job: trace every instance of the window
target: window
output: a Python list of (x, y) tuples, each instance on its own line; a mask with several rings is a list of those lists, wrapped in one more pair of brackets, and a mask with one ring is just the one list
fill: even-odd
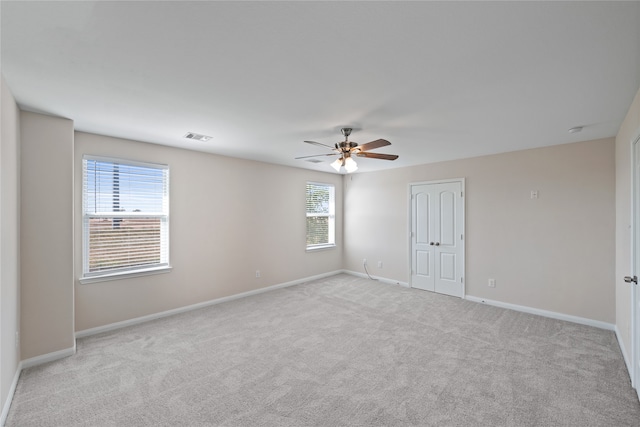
[(334, 185), (308, 182), (306, 186), (306, 241), (307, 249), (317, 249), (335, 246), (335, 190)]
[(83, 160), (83, 279), (88, 282), (92, 278), (114, 278), (126, 274), (156, 271), (169, 268), (169, 171), (168, 166), (113, 159), (85, 156)]

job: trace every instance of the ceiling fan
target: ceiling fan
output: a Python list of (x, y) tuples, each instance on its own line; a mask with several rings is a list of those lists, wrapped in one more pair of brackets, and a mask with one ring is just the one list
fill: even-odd
[(360, 145), (354, 142), (348, 140), (353, 129), (345, 127), (340, 130), (345, 137), (344, 141), (336, 143), (334, 147), (314, 141), (303, 141), (306, 143), (322, 146), (331, 149), (334, 153), (308, 156), (296, 157), (296, 159), (300, 159), (324, 156), (340, 155), (340, 157), (330, 165), (338, 172), (343, 165), (348, 174), (357, 170), (357, 165), (353, 158), (353, 156), (387, 160), (394, 160), (398, 158), (398, 155), (394, 155), (377, 153), (372, 153), (367, 151), (392, 144), (384, 139), (379, 139)]

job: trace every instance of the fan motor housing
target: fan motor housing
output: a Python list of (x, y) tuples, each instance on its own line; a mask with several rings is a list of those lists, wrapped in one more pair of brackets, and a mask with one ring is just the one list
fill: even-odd
[(335, 144), (336, 148), (337, 149), (341, 151), (348, 151), (356, 147), (358, 144), (354, 142), (350, 141), (342, 141), (344, 142), (337, 143)]

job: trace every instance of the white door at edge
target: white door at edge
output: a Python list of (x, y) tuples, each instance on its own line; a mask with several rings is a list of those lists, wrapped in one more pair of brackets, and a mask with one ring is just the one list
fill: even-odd
[(631, 237), (632, 241), (632, 252), (633, 256), (632, 265), (632, 276), (624, 278), (631, 286), (631, 298), (632, 302), (631, 315), (633, 323), (632, 326), (632, 366), (631, 371), (632, 383), (640, 400), (640, 287), (638, 284), (638, 277), (640, 274), (640, 135), (635, 141), (632, 146), (634, 155), (633, 172), (633, 181), (632, 185), (633, 193), (633, 204), (632, 233)]
[(411, 185), (411, 286), (416, 288), (459, 297), (463, 297), (464, 289), (462, 274), (464, 270), (464, 239), (463, 232), (464, 216), (462, 198), (462, 182), (453, 182)]

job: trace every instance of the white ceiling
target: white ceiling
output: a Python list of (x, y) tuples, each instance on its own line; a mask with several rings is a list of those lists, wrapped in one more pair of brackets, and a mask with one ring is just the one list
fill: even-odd
[[(357, 129), (350, 138), (360, 144), (383, 137), (393, 144), (375, 151), (400, 155), (396, 162), (358, 158), (359, 172), (384, 169), (615, 136), (640, 84), (640, 2), (266, 2), (148, 1), (128, 2), (1, 2), (1, 71), (21, 108), (71, 118), (77, 130), (328, 172), (333, 157), (319, 157), (324, 163), (314, 164), (293, 157), (325, 153), (323, 148), (301, 142), (309, 139), (331, 145), (342, 140), (339, 128), (347, 124)], [(187, 131), (210, 135), (215, 138), (205, 143), (183, 139)], [(586, 126), (580, 134), (566, 132), (573, 126)]]

